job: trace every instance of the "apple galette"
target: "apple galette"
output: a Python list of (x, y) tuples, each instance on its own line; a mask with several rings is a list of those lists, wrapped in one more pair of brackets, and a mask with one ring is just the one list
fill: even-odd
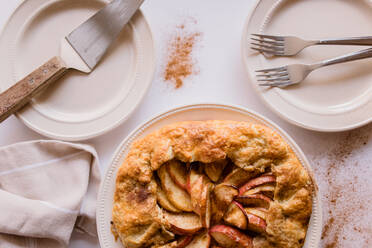
[(313, 183), (306, 169), (302, 166), (292, 150), (278, 134), (266, 127), (245, 122), (225, 121), (191, 121), (168, 125), (134, 143), (119, 170), (117, 175), (113, 209), (112, 231), (126, 247), (177, 248), (239, 247), (244, 248), (257, 248), (272, 247), (295, 248), (303, 246), (312, 209)]

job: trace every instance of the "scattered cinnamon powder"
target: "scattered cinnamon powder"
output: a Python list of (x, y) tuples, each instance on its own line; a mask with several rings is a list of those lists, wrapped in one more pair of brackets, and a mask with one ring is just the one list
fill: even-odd
[(186, 28), (186, 24), (181, 24), (176, 27), (176, 34), (169, 43), (168, 48), (168, 56), (164, 74), (164, 80), (171, 82), (175, 85), (175, 88), (180, 88), (184, 84), (184, 80), (191, 75), (197, 73), (195, 69), (195, 62), (193, 56), (193, 51), (198, 40), (200, 36), (200, 32), (189, 32)]
[[(323, 194), (324, 216), (325, 223), (323, 227), (322, 239), (323, 247), (328, 248), (332, 248), (351, 247), (351, 245), (364, 248), (371, 247), (372, 237), (372, 217), (371, 213), (372, 209), (372, 189), (370, 181), (372, 174), (372, 156), (366, 160), (359, 157), (361, 153), (367, 154), (365, 147), (367, 146), (372, 134), (372, 125), (366, 127), (345, 133), (338, 141), (335, 146), (330, 148), (325, 154), (320, 154), (315, 170), (318, 177), (318, 182), (324, 187), (320, 187)], [(326, 155), (327, 160), (322, 159)]]

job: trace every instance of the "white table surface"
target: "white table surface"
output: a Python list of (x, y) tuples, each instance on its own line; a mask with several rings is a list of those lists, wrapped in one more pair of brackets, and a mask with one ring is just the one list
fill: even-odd
[[(372, 130), (371, 125), (350, 132), (340, 133), (319, 133), (302, 129), (292, 125), (281, 119), (267, 108), (263, 104), (250, 86), (243, 66), (240, 49), (241, 35), (246, 17), (253, 5), (253, 0), (236, 0), (232, 1), (224, 0), (149, 0), (141, 7), (152, 29), (157, 49), (157, 71), (152, 86), (140, 106), (130, 119), (114, 130), (100, 137), (84, 142), (95, 146), (100, 157), (102, 172), (107, 168), (112, 154), (119, 143), (139, 124), (156, 114), (178, 105), (200, 102), (217, 102), (237, 104), (251, 109), (269, 118), (278, 124), (291, 135), (304, 151), (313, 165), (323, 198), (324, 212), (324, 219), (327, 220), (330, 208), (328, 202), (331, 195), (329, 184), (342, 184), (350, 179), (357, 189), (355, 194), (359, 194), (361, 198), (340, 194), (338, 199), (349, 201), (360, 198), (365, 207), (362, 216), (355, 214), (349, 215), (350, 224), (342, 227), (333, 226), (331, 232), (338, 229), (342, 229), (339, 235), (340, 247), (372, 247), (372, 237), (370, 224), (371, 218), (371, 183), (367, 183), (372, 175), (371, 163), (372, 155), (368, 151), (372, 146), (369, 135)], [(181, 23), (188, 15), (194, 17), (197, 21), (196, 27), (202, 34), (202, 39), (196, 55), (200, 73), (185, 83), (182, 88), (175, 90), (161, 79), (161, 67), (165, 62), (164, 44), (169, 38), (176, 25)], [(26, 128), (16, 117), (11, 117), (0, 125), (0, 146), (22, 141), (46, 138)], [(74, 233), (69, 248), (84, 248), (99, 247), (98, 240)], [(20, 0), (0, 0), (0, 25), (3, 25)], [(329, 166), (333, 162), (342, 167), (340, 171), (329, 170)], [(337, 154), (337, 149), (346, 148), (351, 154)], [(322, 243), (325, 248), (332, 240), (327, 238)], [(328, 170), (335, 181), (329, 180)], [(367, 144), (362, 146), (360, 139)], [(350, 209), (355, 206), (345, 206)], [(358, 232), (358, 228), (363, 232)]]

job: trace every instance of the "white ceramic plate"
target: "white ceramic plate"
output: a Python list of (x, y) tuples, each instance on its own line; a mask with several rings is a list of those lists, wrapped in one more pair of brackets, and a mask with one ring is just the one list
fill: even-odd
[[(74, 71), (69, 72), (65, 77), (54, 84), (45, 92), (33, 100), (29, 106), (20, 111), (17, 115), (27, 126), (40, 133), (49, 137), (67, 140), (79, 140), (91, 138), (107, 132), (126, 120), (143, 98), (152, 81), (155, 65), (154, 45), (150, 29), (142, 13), (139, 11), (125, 28), (98, 67), (89, 75)], [(109, 0), (25, 0), (14, 12), (3, 29), (0, 39), (0, 69), (0, 89), (4, 90), (53, 56), (58, 55), (59, 45), (60, 40), (89, 17), (106, 4)]]
[[(309, 171), (310, 175), (314, 178), (312, 169), (307, 159), (296, 143), (278, 126), (262, 116), (247, 109), (235, 106), (218, 104), (196, 104), (176, 108), (167, 112), (160, 114), (141, 125), (136, 129), (120, 144), (115, 153), (110, 166), (108, 168), (104, 179), (101, 184), (97, 204), (97, 227), (100, 244), (102, 248), (122, 248), (121, 242), (115, 242), (113, 235), (111, 233), (111, 227), (110, 223), (112, 216), (113, 199), (115, 188), (116, 174), (118, 169), (122, 163), (133, 142), (162, 127), (168, 124), (181, 121), (202, 120), (213, 120), (211, 119), (243, 121), (255, 123), (267, 126), (271, 128), (281, 135), (291, 147), (298, 157), (304, 167)], [(307, 235), (305, 242), (304, 248), (318, 248), (322, 229), (322, 212), (321, 203), (318, 195), (316, 192), (313, 198), (313, 210)]]
[(304, 128), (321, 131), (338, 131), (352, 129), (368, 123), (372, 120), (372, 69), (372, 60), (369, 59), (327, 67), (313, 72), (308, 78), (299, 85), (288, 87), (283, 89), (262, 87), (258, 87), (255, 75), (255, 70), (295, 63), (311, 63), (334, 57), (355, 51), (365, 49), (365, 47), (349, 46), (322, 46), (310, 47), (304, 50), (297, 56), (289, 58), (267, 58), (249, 48), (250, 38), (250, 33), (264, 33), (278, 35), (293, 35), (309, 39), (315, 39), (360, 36), (372, 35), (372, 1), (368, 0), (260, 0), (247, 20), (242, 37), (242, 50), (244, 62), (254, 88), (268, 106), (286, 120)]

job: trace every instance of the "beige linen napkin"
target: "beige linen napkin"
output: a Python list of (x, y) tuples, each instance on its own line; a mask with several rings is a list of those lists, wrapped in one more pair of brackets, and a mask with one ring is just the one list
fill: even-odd
[(96, 235), (95, 214), (96, 200), (100, 179), (96, 150), (90, 146), (56, 141), (31, 141), (0, 148), (0, 248), (33, 247), (42, 248), (67, 247), (74, 227), (91, 235)]

